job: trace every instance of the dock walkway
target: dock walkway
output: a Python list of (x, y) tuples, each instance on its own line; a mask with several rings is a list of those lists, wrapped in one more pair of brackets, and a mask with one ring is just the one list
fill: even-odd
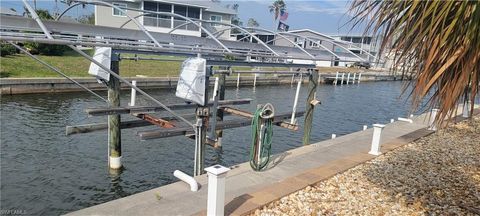
[[(248, 162), (233, 166), (231, 171), (227, 174), (226, 185), (226, 206), (225, 213), (232, 215), (241, 215), (270, 202), (341, 172), (376, 157), (367, 153), (370, 149), (373, 129), (372, 128), (310, 145), (301, 147), (273, 156), (271, 165), (266, 171), (256, 172), (251, 169)], [(67, 215), (190, 215), (194, 214), (201, 215), (206, 213), (207, 199), (207, 174), (196, 177), (201, 186), (200, 190), (196, 192), (191, 192), (188, 185), (182, 182), (178, 182), (84, 209), (71, 213)], [(381, 151), (386, 152), (400, 146), (432, 133), (426, 129), (428, 120), (425, 115), (413, 117), (413, 123), (397, 121), (386, 125), (382, 133)]]

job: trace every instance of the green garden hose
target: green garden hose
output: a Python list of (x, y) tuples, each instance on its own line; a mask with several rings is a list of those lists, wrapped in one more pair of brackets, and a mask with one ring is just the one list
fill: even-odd
[[(256, 110), (252, 119), (252, 140), (250, 152), (250, 166), (256, 171), (260, 171), (266, 167), (269, 161), (271, 153), (271, 147), (273, 135), (273, 118), (274, 112), (272, 104), (266, 104), (266, 105)], [(261, 148), (257, 149), (256, 141), (260, 139), (259, 144)], [(257, 150), (260, 152), (255, 154)]]

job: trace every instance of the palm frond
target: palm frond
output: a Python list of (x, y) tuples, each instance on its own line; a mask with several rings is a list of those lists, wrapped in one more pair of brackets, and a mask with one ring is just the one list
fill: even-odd
[[(395, 53), (393, 70), (398, 70), (397, 66), (408, 65), (414, 77), (409, 84), (412, 88), (410, 93), (413, 100), (413, 108), (417, 108), (423, 100), (427, 97), (428, 104), (431, 108), (435, 107), (441, 109), (436, 119), (437, 123), (441, 123), (446, 119), (452, 119), (458, 104), (467, 100), (473, 101), (479, 92), (480, 76), (480, 1), (402, 1), (358, 0), (351, 4), (350, 11), (354, 15), (350, 21), (355, 26), (366, 23), (365, 34), (375, 34), (383, 38), (380, 50), (383, 53), (388, 52)], [(473, 111), (473, 102), (470, 108)]]

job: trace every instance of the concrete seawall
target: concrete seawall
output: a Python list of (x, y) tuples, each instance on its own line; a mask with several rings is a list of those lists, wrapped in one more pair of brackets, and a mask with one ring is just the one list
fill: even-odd
[[(72, 92), (85, 91), (65, 78), (2, 78), (0, 81), (0, 94), (5, 95), (41, 93)], [(144, 89), (171, 89), (176, 87), (178, 79), (178, 77), (134, 77), (126, 79), (130, 81), (133, 80), (137, 80), (137, 86)], [(270, 85), (291, 84), (292, 76), (287, 76), (269, 77), (259, 76), (256, 81), (256, 85)], [(386, 81), (395, 80), (394, 76), (385, 73), (371, 72), (362, 73), (361, 81)], [(93, 90), (106, 90), (104, 83), (98, 83), (96, 79), (91, 77), (83, 77), (81, 78), (73, 78), (78, 82)], [(254, 76), (242, 76), (240, 79), (240, 86), (253, 86), (254, 80)], [(237, 80), (236, 74), (227, 78), (226, 83), (227, 86), (236, 86)], [(334, 73), (321, 73), (320, 75), (319, 82), (323, 83), (326, 77), (336, 76)], [(122, 88), (126, 89), (129, 87), (122, 83)]]

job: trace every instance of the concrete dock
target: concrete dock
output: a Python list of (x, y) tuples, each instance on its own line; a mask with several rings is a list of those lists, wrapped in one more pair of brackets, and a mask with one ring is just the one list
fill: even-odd
[[(227, 173), (226, 186), (225, 213), (229, 215), (243, 215), (284, 196), (325, 179), (376, 157), (376, 156), (368, 154), (371, 146), (373, 129), (368, 129), (332, 139), (301, 147), (273, 156), (272, 161), (267, 170), (262, 172), (256, 172), (251, 169), (248, 162), (232, 167), (231, 171)], [(70, 215), (205, 215), (207, 203), (207, 175), (202, 175), (195, 178), (201, 186), (200, 190), (196, 192), (191, 192), (188, 185), (183, 182), (178, 182), (88, 208), (67, 214)], [(411, 118), (413, 123), (398, 121), (387, 124), (382, 133), (381, 146), (381, 152), (385, 153), (429, 134), (433, 132), (426, 129), (428, 120), (427, 114)]]

